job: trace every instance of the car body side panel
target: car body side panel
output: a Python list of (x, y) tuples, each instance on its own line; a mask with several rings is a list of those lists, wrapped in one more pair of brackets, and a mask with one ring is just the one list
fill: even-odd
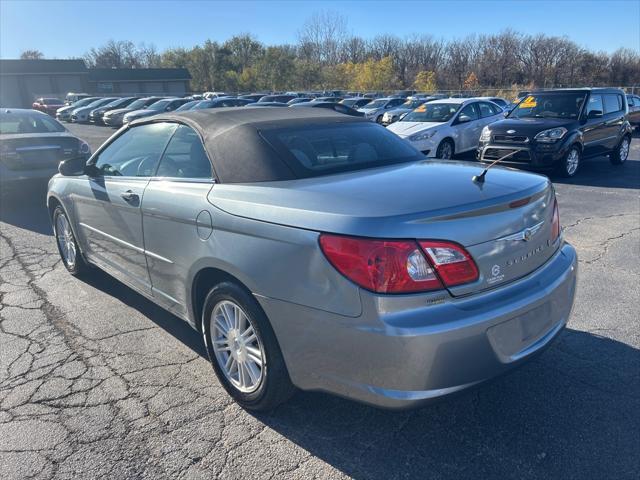
[(214, 207), (207, 200), (207, 191), (212, 188), (210, 183), (173, 181), (156, 179), (151, 181), (146, 189), (142, 208), (146, 254), (154, 296), (167, 308), (195, 325), (196, 321), (191, 296), (193, 282), (198, 273), (205, 268), (219, 269), (237, 278), (254, 294), (281, 299), (346, 316), (356, 316), (362, 313), (358, 288), (338, 273), (327, 261), (318, 247), (318, 233), (233, 216)]

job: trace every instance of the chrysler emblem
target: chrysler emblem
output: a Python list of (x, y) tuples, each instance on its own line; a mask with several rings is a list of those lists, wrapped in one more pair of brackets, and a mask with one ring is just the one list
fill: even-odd
[(506, 134), (507, 133), (508, 134), (512, 134), (516, 133), (516, 131), (512, 129), (511, 130), (507, 130)]
[(532, 226), (524, 229), (514, 234), (499, 238), (495, 241), (530, 241), (535, 234), (539, 231), (544, 223), (544, 221)]

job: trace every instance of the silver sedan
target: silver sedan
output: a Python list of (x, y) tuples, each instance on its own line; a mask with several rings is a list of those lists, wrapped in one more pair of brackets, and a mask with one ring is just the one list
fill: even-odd
[(494, 167), (479, 179), (480, 166), (456, 162), (428, 161), (412, 146), (376, 123), (322, 109), (244, 107), (162, 114), (125, 125), (87, 161), (67, 159), (50, 183), (47, 202), (63, 264), (73, 275), (91, 275), (90, 265), (97, 266), (187, 322), (202, 335), (216, 376), (229, 394), (247, 409), (267, 410), (286, 400), (296, 389), (321, 390), (382, 407), (405, 408), (470, 387), (521, 364), (556, 338), (567, 322), (575, 295), (577, 255), (562, 238), (554, 191), (547, 177)]

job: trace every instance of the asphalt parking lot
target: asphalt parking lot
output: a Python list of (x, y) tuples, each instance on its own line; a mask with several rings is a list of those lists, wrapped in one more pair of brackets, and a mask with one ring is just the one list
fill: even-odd
[[(640, 182), (640, 138), (634, 138), (629, 160), (623, 167), (612, 167), (606, 157), (587, 162), (573, 181), (555, 180), (565, 237), (577, 247), (580, 260), (578, 297), (567, 329), (550, 349), (517, 371), (481, 387), (418, 410), (402, 412), (383, 411), (319, 393), (302, 392), (270, 414), (249, 414), (231, 401), (217, 381), (206, 358), (200, 336), (181, 321), (100, 271), (83, 280), (69, 276), (60, 262), (44, 205), (44, 187), (25, 190), (2, 201), (0, 212), (0, 479), (22, 478), (226, 478), (324, 478), (391, 479), (400, 478), (637, 479), (640, 475)], [(91, 144), (94, 150), (113, 130), (103, 127), (68, 125), (70, 130)]]

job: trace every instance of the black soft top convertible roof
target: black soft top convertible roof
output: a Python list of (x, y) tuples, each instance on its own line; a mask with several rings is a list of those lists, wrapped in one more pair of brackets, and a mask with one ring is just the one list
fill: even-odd
[(293, 179), (297, 177), (287, 164), (261, 135), (259, 131), (318, 124), (367, 122), (364, 118), (348, 116), (327, 109), (307, 108), (286, 108), (231, 107), (161, 114), (131, 122), (131, 126), (147, 123), (164, 122), (176, 122), (185, 124), (195, 129), (203, 140), (204, 146), (213, 164), (217, 179), (224, 183), (247, 183)]

